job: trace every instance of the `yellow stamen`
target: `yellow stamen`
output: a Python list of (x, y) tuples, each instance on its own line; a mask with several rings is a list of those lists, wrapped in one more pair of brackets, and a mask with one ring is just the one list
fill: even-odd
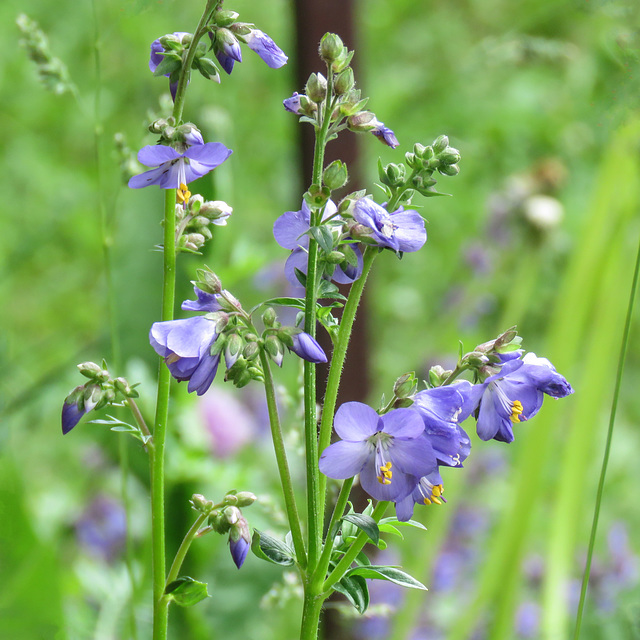
[(181, 183), (177, 191), (176, 195), (176, 199), (178, 204), (183, 204), (187, 203), (192, 194), (188, 189), (187, 185)]
[(376, 477), (380, 483), (386, 485), (391, 484), (392, 473), (391, 469), (392, 465), (391, 460), (384, 465), (380, 467), (380, 475)]
[(433, 495), (431, 499), (433, 503), (440, 505), (442, 504), (441, 500), (437, 497)]
[(520, 416), (523, 412), (523, 406), (521, 402), (516, 399), (512, 404), (512, 413), (510, 417), (510, 420), (515, 423), (520, 423)]
[(432, 494), (433, 496), (438, 497), (442, 494), (443, 490), (443, 489), (442, 485), (435, 485), (432, 490)]
[(427, 497), (425, 497), (424, 500), (424, 504), (427, 505), (431, 504), (431, 500)]

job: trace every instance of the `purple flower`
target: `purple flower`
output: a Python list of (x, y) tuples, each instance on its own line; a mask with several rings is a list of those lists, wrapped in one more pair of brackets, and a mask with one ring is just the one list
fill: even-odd
[(215, 54), (217, 59), (227, 74), (231, 74), (235, 62), (242, 62), (242, 58), (241, 49), (238, 41), (232, 33), (227, 29), (220, 29), (213, 33), (209, 34), (214, 46)]
[[(151, 328), (149, 338), (152, 347), (165, 361), (173, 377), (179, 381), (189, 380), (188, 392), (196, 391), (198, 396), (204, 394), (209, 388), (216, 374), (221, 355), (211, 355), (211, 347), (217, 338), (216, 321), (203, 316), (198, 316), (192, 318), (154, 323)], [(204, 311), (211, 312), (220, 310), (220, 306), (214, 294), (209, 294), (200, 290), (196, 286), (197, 301), (184, 301), (182, 308), (188, 310)]]
[[(303, 201), (301, 210), (284, 212), (275, 222), (273, 228), (274, 237), (282, 248), (293, 250), (285, 264), (285, 274), (289, 282), (295, 286), (300, 285), (295, 273), (296, 268), (305, 274), (307, 270), (307, 251), (309, 244), (309, 234), (311, 213), (306, 201)], [(337, 265), (330, 279), (339, 284), (349, 284), (358, 279), (362, 273), (363, 263), (362, 255), (358, 247), (351, 245), (356, 256), (357, 264), (353, 265), (346, 261)], [(330, 200), (326, 203), (322, 220), (335, 219), (341, 220), (337, 216), (337, 206)]]
[[(163, 54), (165, 50), (159, 39), (152, 41), (151, 48), (149, 66), (151, 72), (154, 73), (164, 58)], [(164, 37), (172, 37), (182, 44), (185, 36), (191, 37), (191, 34), (186, 32), (175, 32)], [(172, 97), (175, 100), (178, 81), (175, 82), (170, 82), (170, 89)], [(164, 77), (169, 77), (172, 75), (168, 73)]]
[(101, 390), (99, 386), (95, 385), (86, 386), (81, 384), (73, 390), (66, 399), (62, 409), (61, 418), (62, 433), (65, 435), (75, 427), (84, 415), (94, 409), (98, 403), (101, 397)]
[(415, 252), (423, 246), (427, 238), (424, 221), (420, 215), (414, 210), (405, 210), (401, 207), (393, 213), (389, 213), (385, 208), (367, 198), (362, 198), (356, 201), (353, 212), (353, 216), (356, 221), (372, 230), (372, 234), (367, 237), (380, 247), (390, 248), (397, 252)]
[(274, 69), (282, 67), (287, 62), (288, 58), (284, 53), (267, 34), (257, 29), (252, 29), (249, 34), (242, 37), (251, 50), (258, 54), (269, 67)]
[(465, 401), (465, 397), (460, 391), (460, 385), (451, 385), (427, 389), (415, 394), (413, 408), (418, 411), (422, 418), (425, 426), (424, 436), (431, 444), (439, 464), (454, 467), (460, 467), (469, 454), (471, 447), (470, 440), (467, 434), (458, 424), (458, 418)]
[(126, 536), (126, 515), (124, 509), (120, 503), (106, 496), (98, 496), (89, 506), (76, 523), (75, 527), (77, 536), (80, 544), (93, 554), (101, 557), (106, 561), (113, 561), (124, 547)]
[(232, 558), (238, 569), (240, 569), (244, 562), (248, 553), (250, 546), (250, 544), (242, 537), (235, 541), (230, 537), (229, 539), (230, 551)]
[(477, 420), (477, 433), (482, 440), (494, 439), (508, 443), (513, 441), (514, 437), (512, 428), (513, 424), (530, 419), (539, 411), (545, 394), (559, 399), (573, 393), (571, 386), (565, 378), (557, 372), (548, 360), (529, 353), (522, 359), (511, 359), (506, 362), (499, 373), (489, 377), (481, 384), (469, 386), (466, 391), (465, 405), (462, 410), (461, 419), (465, 418), (478, 409)]
[(437, 469), (435, 454), (429, 442), (421, 437), (424, 431), (424, 424), (419, 414), (412, 409), (400, 408), (380, 416), (370, 406), (357, 402), (350, 402), (340, 406), (335, 417), (334, 428), (342, 440), (331, 445), (322, 453), (319, 464), (321, 472), (332, 478), (345, 479), (360, 474), (360, 482), (364, 490), (375, 499), (397, 501), (401, 500), (410, 494), (416, 486), (417, 479), (427, 475)]
[(299, 114), (301, 113), (301, 104), (300, 95), (295, 91), (291, 97), (284, 100), (283, 104), (286, 110), (292, 113)]
[(138, 152), (138, 159), (141, 164), (154, 168), (141, 174), (132, 177), (127, 185), (132, 188), (141, 188), (151, 185), (157, 185), (164, 189), (177, 189), (182, 185), (186, 185), (194, 180), (203, 176), (221, 164), (231, 155), (232, 151), (221, 143), (208, 143), (191, 146), (183, 154), (170, 147), (162, 145), (147, 145)]
[(371, 130), (371, 133), (384, 143), (390, 147), (394, 149), (400, 145), (393, 131), (382, 123), (376, 120), (376, 124), (375, 128)]
[(327, 362), (327, 356), (322, 348), (312, 336), (304, 332), (300, 332), (292, 336), (293, 344), (294, 345), (288, 348), (301, 358), (312, 363), (322, 363)]
[(430, 473), (420, 478), (415, 485), (413, 491), (401, 500), (396, 502), (396, 511), (397, 519), (401, 521), (406, 521), (410, 520), (413, 514), (414, 504), (421, 504), (427, 505), (432, 504), (440, 504), (447, 501), (443, 495), (443, 482), (438, 470), (435, 470)]

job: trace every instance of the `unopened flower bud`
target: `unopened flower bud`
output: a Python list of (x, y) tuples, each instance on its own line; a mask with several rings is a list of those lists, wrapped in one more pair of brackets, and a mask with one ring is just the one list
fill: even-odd
[(195, 125), (191, 123), (186, 123), (176, 128), (176, 138), (188, 146), (200, 145), (205, 144), (201, 133)]
[(214, 222), (214, 224), (226, 224), (226, 219), (232, 214), (233, 210), (225, 201), (206, 201), (201, 205), (199, 214), (205, 216)]
[(201, 494), (194, 494), (191, 499), (191, 503), (194, 509), (200, 512), (205, 514), (210, 512), (214, 504), (213, 501), (207, 499)]
[(439, 159), (446, 164), (450, 165), (459, 162), (461, 158), (461, 156), (458, 150), (452, 147), (447, 147), (444, 151), (439, 154)]
[(254, 359), (258, 354), (260, 349), (257, 342), (247, 343), (243, 351), (243, 356), (246, 360), (250, 360)]
[(334, 86), (334, 93), (339, 96), (345, 94), (350, 91), (353, 87), (355, 83), (353, 70), (349, 67), (339, 74), (335, 81)]
[(254, 503), (257, 499), (256, 495), (247, 491), (237, 492), (236, 496), (238, 499), (237, 507), (242, 507), (249, 506)]
[(347, 183), (348, 179), (348, 172), (346, 164), (340, 160), (336, 160), (329, 165), (323, 172), (323, 183), (331, 190), (339, 189)]
[(306, 85), (305, 92), (309, 99), (316, 103), (320, 103), (325, 99), (327, 91), (327, 82), (323, 75), (319, 73), (318, 74), (312, 73), (309, 78)]
[(90, 379), (95, 379), (102, 378), (103, 370), (99, 365), (93, 362), (86, 362), (77, 365), (79, 372), (84, 376)]
[(410, 372), (399, 377), (394, 384), (394, 395), (398, 398), (408, 398), (414, 394), (417, 383), (414, 372)]
[(167, 120), (162, 118), (152, 122), (147, 129), (152, 133), (157, 134), (161, 134), (167, 125)]
[(278, 366), (282, 366), (284, 354), (284, 347), (282, 342), (276, 335), (268, 335), (264, 341), (264, 346), (265, 350), (269, 356)]
[(436, 138), (432, 144), (433, 150), (436, 155), (444, 151), (449, 144), (449, 140), (446, 135), (442, 135)]
[(138, 393), (131, 387), (126, 379), (122, 377), (114, 378), (114, 388), (124, 396), (128, 398), (133, 398), (138, 397)]
[(481, 352), (475, 351), (469, 353), (465, 355), (464, 360), (473, 367), (477, 367), (485, 365), (489, 362), (489, 358)]
[(225, 361), (228, 369), (235, 363), (241, 352), (244, 346), (244, 341), (241, 336), (236, 333), (232, 333), (227, 338), (225, 350)]
[(242, 516), (241, 511), (237, 507), (233, 506), (227, 506), (223, 511), (224, 517), (229, 524), (233, 525), (237, 523)]
[(359, 132), (362, 131), (369, 131), (375, 128), (378, 122), (374, 113), (367, 111), (361, 111), (349, 117), (347, 121), (350, 130)]
[(340, 37), (333, 33), (326, 33), (322, 38), (319, 48), (319, 55), (327, 64), (331, 64), (335, 60), (342, 54), (344, 45)]
[(449, 176), (457, 176), (460, 170), (457, 164), (452, 164), (438, 167), (438, 170), (441, 174)]
[(262, 315), (262, 320), (266, 327), (273, 327), (277, 321), (277, 316), (275, 310), (271, 307), (267, 307)]
[(453, 372), (450, 370), (445, 370), (441, 365), (434, 365), (429, 371), (428, 378), (429, 376), (429, 382), (432, 387), (437, 387), (442, 385), (446, 380)]
[(227, 10), (222, 11), (216, 11), (213, 17), (213, 21), (217, 26), (222, 27), (227, 27), (236, 21), (239, 16), (238, 12)]
[(201, 248), (205, 242), (205, 238), (203, 234), (199, 233), (191, 233), (184, 236), (186, 241), (186, 245), (191, 247), (195, 247), (197, 249)]
[(236, 495), (231, 493), (225, 496), (224, 501), (227, 505), (234, 506), (238, 505), (238, 499)]
[(198, 288), (207, 293), (217, 294), (221, 293), (222, 289), (221, 281), (213, 272), (208, 269), (201, 269), (196, 272), (198, 280), (194, 283)]

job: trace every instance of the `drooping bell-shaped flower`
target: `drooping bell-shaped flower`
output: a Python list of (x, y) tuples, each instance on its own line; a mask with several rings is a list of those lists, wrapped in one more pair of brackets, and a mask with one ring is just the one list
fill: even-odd
[(262, 59), (269, 67), (274, 69), (282, 67), (287, 62), (288, 58), (285, 53), (281, 50), (269, 36), (260, 30), (256, 29), (251, 29), (250, 33), (242, 37), (250, 49), (259, 55)]
[(358, 402), (342, 404), (335, 415), (334, 428), (342, 440), (330, 445), (322, 454), (319, 463), (321, 472), (331, 478), (344, 479), (360, 474), (360, 482), (364, 490), (376, 500), (400, 501), (414, 490), (418, 479), (438, 469), (436, 457), (427, 439), (423, 438), (424, 424), (419, 412), (409, 408), (395, 409), (381, 416), (369, 406)]
[(300, 332), (292, 335), (293, 345), (288, 348), (301, 358), (312, 363), (323, 363), (327, 362), (327, 357), (323, 349), (313, 337), (307, 333), (303, 332)]

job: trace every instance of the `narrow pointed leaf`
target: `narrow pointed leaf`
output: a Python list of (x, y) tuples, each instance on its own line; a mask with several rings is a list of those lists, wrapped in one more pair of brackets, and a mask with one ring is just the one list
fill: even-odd
[(287, 566), (292, 566), (295, 562), (293, 550), (283, 542), (265, 533), (255, 529), (253, 535), (251, 547), (253, 553), (259, 558), (278, 565)]
[(394, 567), (370, 565), (372, 566), (362, 566), (351, 569), (344, 576), (349, 577), (359, 576), (370, 579), (380, 579), (390, 581), (401, 586), (423, 590), (428, 590), (425, 586), (413, 577), (401, 570)]
[(379, 530), (378, 525), (374, 519), (370, 516), (362, 514), (355, 513), (346, 515), (341, 519), (353, 524), (361, 530), (365, 532), (373, 542), (373, 543), (377, 545), (379, 540)]
[(369, 605), (369, 595), (367, 582), (364, 578), (358, 575), (352, 576), (345, 576), (337, 583), (332, 586), (334, 590), (345, 595), (359, 613), (362, 614), (366, 611)]

